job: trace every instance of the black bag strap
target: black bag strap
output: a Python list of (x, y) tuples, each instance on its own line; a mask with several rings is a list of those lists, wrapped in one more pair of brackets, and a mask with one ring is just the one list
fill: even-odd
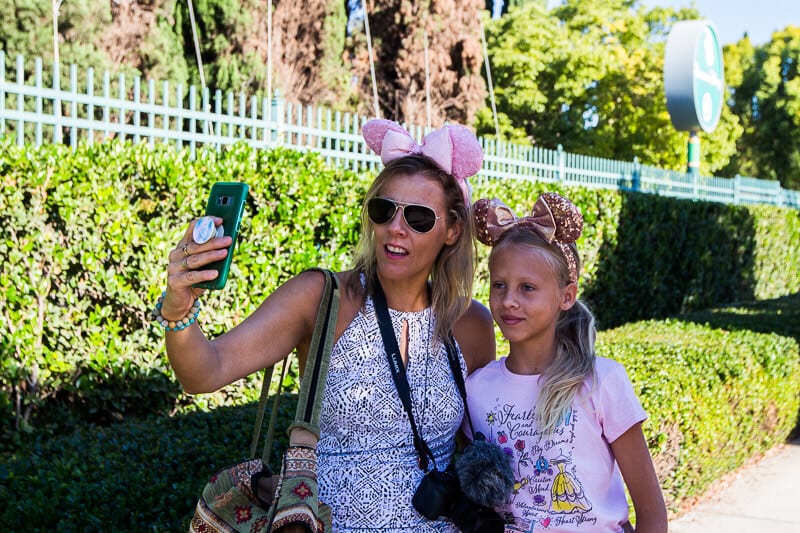
[[(325, 284), (308, 353), (306, 367), (301, 383), (295, 420), (290, 428), (303, 427), (319, 436), (319, 419), (330, 355), (332, 349), (339, 306), (340, 294), (339, 283), (334, 273), (329, 270), (314, 268), (325, 275)], [(256, 417), (256, 422), (251, 442), (250, 457), (255, 457), (268, 399), (273, 367), (267, 367), (265, 371)], [(288, 357), (283, 360), (281, 377), (275, 396), (271, 413), (269, 426), (262, 454), (262, 461), (267, 465), (270, 456), (282, 385), (288, 366)]]
[(428, 471), (429, 459), (433, 464), (435, 470), (436, 466), (434, 457), (427, 444), (420, 434), (414, 418), (410, 393), (410, 387), (403, 362), (400, 356), (400, 352), (389, 314), (385, 296), (379, 281), (376, 280), (373, 297), (373, 301), (381, 334), (389, 363), (390, 371), (401, 401), (409, 419), (413, 436), (413, 442), (418, 454), (418, 465), (423, 471)]

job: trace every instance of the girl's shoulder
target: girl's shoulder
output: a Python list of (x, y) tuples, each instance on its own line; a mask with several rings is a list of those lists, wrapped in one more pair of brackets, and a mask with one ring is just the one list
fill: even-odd
[(597, 356), (595, 360), (593, 372), (586, 377), (584, 384), (586, 389), (592, 393), (597, 394), (613, 394), (620, 393), (624, 390), (632, 389), (631, 381), (624, 366), (618, 361), (605, 357)]
[(595, 373), (599, 376), (604, 376), (620, 372), (627, 373), (623, 365), (617, 361), (603, 356), (596, 356), (594, 364)]

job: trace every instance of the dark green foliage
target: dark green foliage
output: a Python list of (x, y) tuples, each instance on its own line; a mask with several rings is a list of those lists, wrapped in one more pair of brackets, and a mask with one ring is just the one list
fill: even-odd
[[(668, 506), (674, 510), (685, 500), (703, 493), (715, 480), (741, 466), (751, 457), (767, 450), (786, 439), (798, 422), (800, 379), (800, 351), (796, 340), (773, 333), (754, 333), (761, 328), (758, 314), (739, 322), (736, 330), (718, 329), (675, 320), (641, 322), (602, 332), (598, 340), (598, 354), (616, 359), (626, 367), (636, 392), (650, 418), (643, 426)], [(761, 303), (763, 314), (776, 314), (782, 308), (791, 308), (791, 316), (776, 317), (772, 322), (779, 331), (794, 327), (789, 321), (800, 312), (800, 300), (795, 297), (788, 301), (777, 301)]]
[[(190, 219), (201, 213), (213, 181), (245, 180), (252, 188), (227, 288), (205, 296), (200, 324), (212, 337), (240, 322), (279, 282), (312, 265), (346, 269), (359, 228), (359, 205), (371, 177), (329, 168), (319, 156), (280, 149), (258, 151), (241, 144), (220, 151), (202, 150), (195, 161), (172, 148), (111, 142), (70, 151), (68, 147), (19, 148), (6, 141), (0, 145), (0, 222), (7, 230), (0, 239), (0, 455), (0, 530), (122, 531), (133, 528), (160, 531), (184, 530), (194, 502), (210, 473), (246, 455), (259, 382), (257, 375), (213, 394), (189, 397), (181, 393), (164, 354), (163, 334), (148, 322), (148, 312), (165, 284), (165, 261)], [(579, 244), (584, 260), (583, 293), (605, 327), (753, 298), (760, 302), (687, 315), (686, 322), (646, 322), (600, 333), (601, 352), (623, 362), (652, 419), (645, 428), (671, 507), (705, 489), (712, 480), (785, 438), (797, 419), (799, 310), (800, 216), (797, 211), (766, 207), (730, 206), (525, 181), (476, 181), (473, 198), (499, 196), (521, 216), (544, 189), (566, 193), (583, 211), (587, 226)], [(486, 247), (481, 244), (475, 295), (486, 302)], [(296, 391), (297, 372), (292, 368), (283, 385)]]
[(776, 333), (780, 335), (793, 338), (800, 344), (800, 292), (791, 295), (769, 300), (738, 304), (690, 313), (680, 316), (681, 320), (703, 324), (722, 329), (733, 330), (748, 330), (766, 333)]
[[(328, 169), (318, 157), (285, 150), (257, 151), (241, 145), (221, 152), (203, 151), (196, 161), (163, 145), (155, 148), (107, 143), (70, 152), (67, 147), (51, 146), (35, 150), (17, 149), (6, 143), (0, 153), (0, 173), (7, 193), (0, 198), (0, 222), (12, 229), (0, 240), (2, 303), (0, 370), (0, 406), (3, 430), (0, 447), (16, 429), (27, 430), (38, 414), (37, 427), (56, 422), (64, 409), (78, 418), (102, 423), (135, 414), (168, 412), (183, 400), (165, 357), (161, 332), (149, 324), (149, 311), (165, 284), (166, 257), (192, 218), (202, 213), (212, 182), (235, 179), (249, 183), (251, 192), (227, 289), (205, 295), (201, 326), (215, 336), (250, 314), (276, 284), (312, 265), (343, 268), (356, 238), (358, 203), (367, 181), (347, 173)], [(218, 401), (225, 402), (243, 393), (228, 392)]]
[[(188, 520), (204, 485), (213, 473), (247, 457), (255, 416), (255, 404), (237, 407), (221, 407), (212, 411), (187, 413), (170, 418), (164, 416), (128, 420), (108, 427), (86, 424), (72, 432), (32, 444), (30, 448), (4, 456), (0, 468), (0, 528), (6, 531), (141, 531), (178, 532), (188, 530)], [(272, 456), (271, 466), (276, 472), (287, 440), (284, 430), (293, 417), (297, 396), (287, 396), (281, 404)]]

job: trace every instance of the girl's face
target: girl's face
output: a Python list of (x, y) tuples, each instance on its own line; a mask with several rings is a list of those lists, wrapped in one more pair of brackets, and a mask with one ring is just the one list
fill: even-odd
[(506, 244), (500, 243), (493, 251), (489, 261), (490, 279), (490, 308), (494, 319), (508, 341), (514, 343), (520, 343), (532, 341), (550, 341), (554, 338), (556, 325), (561, 311), (569, 309), (575, 302), (577, 286), (573, 283), (561, 288), (555, 272), (556, 265), (549, 255), (548, 251), (523, 244)]
[[(436, 180), (420, 175), (398, 175), (385, 184), (378, 196), (398, 203), (404, 206), (410, 204), (426, 206), (433, 210), (437, 218), (431, 230), (424, 233), (413, 231), (406, 220), (406, 212), (398, 208), (390, 220), (382, 224), (373, 223), (378, 271), (385, 280), (402, 280), (408, 278), (420, 277), (426, 280), (437, 257), (443, 247), (456, 243), (460, 233), (460, 228), (448, 221), (448, 212), (444, 189)], [(414, 220), (413, 209), (407, 214), (410, 219)]]

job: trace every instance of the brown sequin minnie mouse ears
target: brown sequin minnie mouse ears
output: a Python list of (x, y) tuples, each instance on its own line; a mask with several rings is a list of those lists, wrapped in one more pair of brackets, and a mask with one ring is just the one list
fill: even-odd
[(478, 240), (492, 247), (508, 229), (520, 225), (532, 228), (547, 242), (558, 246), (568, 263), (571, 282), (577, 282), (578, 276), (577, 258), (568, 246), (575, 243), (582, 233), (583, 219), (581, 212), (570, 200), (556, 193), (548, 192), (539, 196), (529, 216), (519, 217), (506, 205), (498, 199), (481, 199), (474, 203), (472, 211)]

